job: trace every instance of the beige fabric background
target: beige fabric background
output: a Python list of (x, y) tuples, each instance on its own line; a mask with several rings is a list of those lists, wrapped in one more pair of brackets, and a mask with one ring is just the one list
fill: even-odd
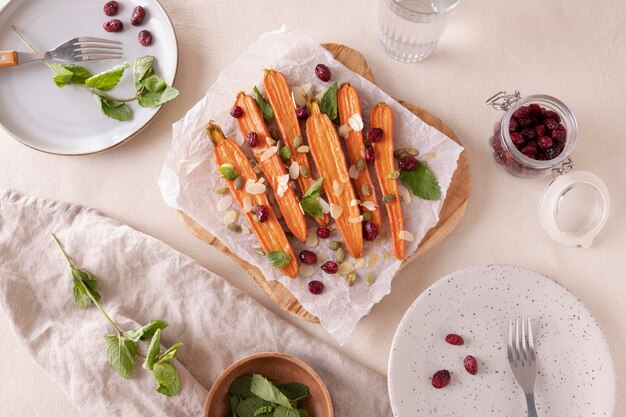
[[(444, 275), (472, 264), (509, 263), (543, 272), (573, 291), (596, 316), (610, 343), (620, 382), (615, 416), (626, 416), (625, 390), (626, 354), (626, 212), (625, 160), (626, 102), (626, 3), (620, 0), (555, 0), (548, 2), (537, 0), (465, 0), (452, 19), (436, 53), (427, 61), (409, 66), (389, 59), (377, 44), (377, 1), (286, 0), (282, 1), (207, 0), (163, 0), (178, 32), (181, 61), (176, 85), (183, 94), (166, 107), (155, 122), (126, 146), (102, 154), (84, 157), (59, 157), (42, 154), (21, 146), (4, 133), (0, 133), (0, 188), (14, 189), (22, 193), (87, 205), (160, 239), (206, 266), (284, 317), (332, 344), (331, 340), (319, 326), (301, 322), (281, 312), (242, 271), (217, 252), (194, 238), (161, 200), (156, 181), (169, 144), (170, 126), (201, 98), (222, 67), (232, 62), (259, 34), (285, 23), (307, 32), (321, 42), (341, 42), (364, 52), (381, 87), (392, 95), (425, 107), (443, 119), (458, 134), (467, 150), (472, 171), (472, 197), (462, 224), (449, 238), (404, 270), (395, 280), (391, 292), (359, 325), (351, 339), (341, 350), (359, 362), (384, 374), (393, 333), (405, 310), (425, 288)], [(612, 194), (613, 208), (607, 227), (590, 250), (563, 247), (552, 242), (539, 227), (536, 207), (547, 182), (520, 181), (504, 174), (491, 162), (487, 138), (499, 114), (483, 105), (484, 99), (501, 89), (519, 89), (523, 94), (548, 93), (565, 101), (576, 114), (582, 132), (573, 155), (577, 168), (592, 171), (604, 179)], [(3, 416), (78, 417), (78, 413), (51, 380), (19, 346), (2, 317), (0, 327), (3, 387), (0, 391)]]

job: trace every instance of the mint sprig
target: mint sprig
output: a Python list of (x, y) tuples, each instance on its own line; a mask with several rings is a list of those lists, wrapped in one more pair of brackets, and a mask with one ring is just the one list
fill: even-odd
[(154, 320), (147, 324), (138, 328), (124, 332), (108, 315), (99, 302), (101, 297), (96, 288), (96, 279), (88, 272), (83, 269), (76, 267), (55, 235), (51, 234), (53, 238), (63, 255), (69, 267), (73, 285), (74, 302), (78, 308), (84, 309), (91, 303), (95, 304), (116, 333), (104, 336), (107, 360), (119, 375), (126, 379), (130, 376), (135, 367), (137, 356), (143, 357), (138, 348), (138, 342), (152, 338), (143, 366), (151, 371), (158, 385), (156, 390), (163, 395), (170, 396), (176, 395), (180, 389), (180, 380), (177, 372), (170, 361), (176, 358), (179, 348), (182, 344), (176, 343), (164, 352), (160, 353), (160, 339), (161, 331), (167, 327), (168, 323), (163, 320)]
[(281, 251), (270, 251), (266, 255), (271, 266), (277, 269), (281, 269), (288, 265), (291, 260), (291, 255), (285, 252)]
[(439, 200), (441, 197), (441, 190), (436, 178), (430, 169), (426, 166), (424, 162), (420, 162), (414, 170), (410, 171), (401, 171), (400, 174), (399, 179), (406, 184), (415, 196), (427, 200)]
[(229, 417), (236, 417), (274, 417), (278, 416), (285, 417), (308, 417), (308, 413), (303, 409), (309, 397), (309, 389), (306, 385), (295, 382), (284, 384), (277, 384), (258, 374), (250, 376), (243, 376), (234, 380), (229, 387), (230, 408)]
[(338, 86), (336, 82), (335, 82), (325, 91), (320, 101), (320, 111), (325, 114), (329, 117), (331, 121), (335, 122), (338, 118), (338, 104), (337, 100), (338, 90)]
[(274, 119), (274, 114), (273, 110), (269, 104), (265, 99), (256, 86), (253, 89), (255, 95), (255, 99), (262, 115), (266, 123), (271, 123)]
[(321, 187), (323, 183), (323, 178), (320, 178), (304, 193), (300, 202), (303, 211), (314, 218), (323, 218), (323, 213), (319, 200), (321, 192)]

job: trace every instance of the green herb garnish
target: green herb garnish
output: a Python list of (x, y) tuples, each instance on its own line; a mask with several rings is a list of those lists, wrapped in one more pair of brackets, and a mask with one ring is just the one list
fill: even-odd
[(323, 183), (323, 178), (320, 178), (307, 190), (300, 201), (300, 205), (305, 213), (308, 214), (314, 218), (319, 218), (323, 217), (323, 213), (319, 201), (321, 191), (321, 187)]
[(235, 180), (238, 176), (237, 172), (233, 166), (229, 164), (224, 164), (220, 166), (219, 170), (222, 175), (222, 177), (228, 180)]
[(258, 374), (240, 377), (233, 381), (229, 389), (231, 409), (228, 415), (232, 417), (308, 417), (308, 413), (303, 409), (309, 397), (309, 389), (306, 385), (295, 382), (284, 384), (277, 384)]
[(336, 81), (326, 90), (322, 97), (320, 101), (320, 111), (325, 114), (334, 122), (338, 119), (338, 106), (337, 101), (338, 87)]
[(280, 149), (279, 154), (279, 155), (283, 161), (288, 161), (291, 157), (291, 153), (290, 149), (286, 146), (284, 146)]
[(255, 98), (260, 111), (266, 123), (271, 123), (274, 119), (274, 114), (272, 108), (262, 95), (256, 86), (253, 89), (255, 94)]
[(288, 265), (291, 260), (291, 255), (285, 252), (281, 251), (270, 251), (266, 255), (268, 259), (271, 266), (277, 269), (281, 269)]
[(441, 196), (441, 190), (436, 178), (430, 169), (421, 161), (413, 171), (402, 171), (399, 177), (411, 190), (414, 195), (420, 198), (428, 200), (439, 200)]
[(143, 367), (152, 371), (154, 377), (158, 384), (157, 391), (162, 394), (168, 396), (176, 395), (180, 388), (180, 381), (177, 371), (169, 362), (176, 357), (178, 349), (183, 344), (177, 343), (164, 352), (160, 354), (160, 339), (161, 331), (167, 327), (168, 323), (162, 320), (154, 320), (147, 324), (138, 328), (124, 332), (108, 315), (99, 302), (101, 297), (96, 288), (96, 279), (86, 270), (76, 267), (55, 235), (51, 235), (62, 253), (69, 266), (73, 285), (74, 302), (77, 307), (83, 309), (91, 302), (97, 307), (114, 330), (115, 334), (105, 336), (105, 345), (108, 362), (122, 378), (128, 378), (135, 367), (137, 356), (142, 356), (138, 350), (138, 342), (144, 340), (151, 339)]

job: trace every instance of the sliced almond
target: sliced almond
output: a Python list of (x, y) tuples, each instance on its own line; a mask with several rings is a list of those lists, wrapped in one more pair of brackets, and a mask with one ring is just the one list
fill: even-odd
[(361, 202), (361, 206), (370, 211), (375, 211), (376, 209), (376, 204), (372, 201), (366, 201), (362, 203)]
[(363, 130), (364, 125), (363, 122), (361, 115), (357, 113), (355, 113), (348, 119), (348, 123), (351, 129), (358, 132)]
[(316, 235), (312, 234), (309, 234), (306, 239), (305, 244), (308, 246), (315, 247), (318, 245), (319, 241)]
[(300, 175), (299, 164), (297, 161), (294, 161), (291, 165), (289, 169), (289, 175), (291, 179), (296, 180), (299, 176)]
[(285, 193), (289, 187), (288, 184), (279, 184), (277, 187), (276, 192), (279, 197), (283, 197)]
[(359, 258), (355, 260), (355, 262), (354, 266), (355, 270), (358, 270), (364, 267), (366, 263), (366, 260), (363, 258)]
[(252, 209), (252, 204), (251, 197), (246, 195), (247, 196), (244, 196), (242, 200), (244, 211), (245, 213), (249, 213)]
[(266, 142), (268, 146), (272, 146), (276, 144), (276, 142), (273, 138), (269, 137), (266, 137)]
[(363, 220), (363, 216), (361, 215), (357, 217), (351, 217), (348, 219), (350, 223), (361, 223)]
[(297, 147), (297, 149), (296, 149), (298, 153), (308, 153), (310, 150), (308, 146), (304, 145)]
[(350, 129), (351, 128), (347, 125), (341, 125), (338, 129), (338, 135), (345, 139), (349, 137)]
[(360, 204), (360, 200), (356, 199), (352, 199), (350, 203), (351, 208), (352, 207), (356, 206)]
[(245, 225), (241, 225), (241, 229), (242, 233), (247, 234), (251, 234), (251, 232), (249, 228)]
[(407, 204), (411, 203), (412, 199), (411, 195), (408, 189), (404, 185), (398, 184), (398, 193), (404, 202)]
[(278, 184), (285, 185), (287, 185), (289, 181), (290, 177), (290, 175), (289, 174), (285, 174), (277, 177), (277, 180)]
[(406, 241), (411, 241), (411, 242), (415, 240), (415, 238), (413, 234), (405, 230), (401, 230), (399, 233), (399, 239)]
[(302, 106), (306, 105), (306, 96), (301, 87), (292, 87), (292, 93), (294, 101), (297, 107), (298, 106)]
[(219, 200), (216, 207), (219, 212), (224, 211), (228, 209), (232, 204), (234, 198), (230, 195), (226, 195)]
[(356, 167), (356, 165), (351, 165), (348, 172), (351, 179), (356, 179), (358, 178), (360, 174)]
[(265, 181), (265, 177), (260, 177), (258, 181), (259, 184), (264, 184), (266, 180)]
[(343, 187), (339, 181), (335, 180), (333, 182), (333, 189), (334, 195), (338, 197), (339, 196), (343, 193)]
[(246, 192), (247, 192), (252, 195), (256, 195), (263, 194), (266, 190), (266, 186), (263, 184), (259, 183), (255, 183), (250, 185), (246, 185)]
[(260, 162), (263, 162), (267, 160), (271, 157), (278, 152), (278, 148), (276, 146), (272, 146), (267, 149), (267, 150), (263, 152), (260, 158)]
[(231, 223), (234, 223), (237, 219), (239, 214), (238, 211), (234, 210), (231, 210), (225, 215), (223, 220), (225, 225), (227, 225)]
[(302, 85), (301, 84), (300, 88), (304, 96), (308, 95), (312, 87), (312, 84), (310, 83), (306, 83)]
[(324, 199), (320, 197), (318, 201), (321, 209), (324, 214), (328, 214), (330, 211), (330, 206), (328, 202)]
[(345, 262), (340, 263), (338, 267), (338, 273), (341, 275), (346, 275), (353, 271), (355, 269), (354, 268), (353, 264), (349, 261), (345, 261)]
[(300, 264), (298, 270), (299, 274), (303, 276), (304, 277), (309, 277), (315, 274), (315, 270), (312, 266), (305, 264)]
[(330, 212), (331, 216), (333, 219), (337, 219), (342, 215), (343, 209), (342, 207), (333, 203), (330, 203)]

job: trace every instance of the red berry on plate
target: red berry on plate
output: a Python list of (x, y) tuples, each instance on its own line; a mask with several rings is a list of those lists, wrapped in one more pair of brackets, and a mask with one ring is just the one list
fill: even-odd
[(331, 77), (331, 73), (329, 68), (326, 65), (322, 64), (318, 64), (315, 68), (315, 75), (321, 80), (325, 82), (329, 81)]
[(300, 106), (296, 108), (296, 115), (299, 120), (306, 120), (309, 116), (309, 112), (306, 106)]
[(338, 264), (332, 261), (328, 261), (322, 265), (321, 269), (328, 274), (335, 274), (338, 270)]
[(448, 334), (445, 338), (446, 342), (452, 345), (460, 346), (464, 344), (464, 340), (460, 335), (456, 334)]
[(473, 356), (469, 355), (464, 359), (463, 363), (466, 370), (466, 371), (472, 375), (476, 375), (477, 373), (477, 361)]
[(398, 167), (403, 171), (412, 171), (417, 168), (418, 162), (415, 158), (409, 156), (401, 158), (398, 162)]
[(328, 238), (330, 235), (330, 229), (323, 227), (321, 227), (317, 229), (317, 233), (316, 231), (318, 237), (324, 239)]
[(383, 130), (379, 128), (371, 128), (373, 129), (368, 129), (366, 136), (367, 140), (372, 143), (380, 142), (383, 138)]
[(318, 295), (322, 293), (324, 289), (324, 286), (322, 282), (315, 280), (311, 281), (310, 281), (308, 285), (308, 289), (311, 294)]
[(266, 221), (268, 219), (269, 215), (269, 207), (268, 207), (264, 205), (260, 205), (258, 206), (257, 207), (256, 212), (255, 214), (258, 221), (262, 223)]
[(231, 108), (230, 113), (230, 115), (235, 118), (239, 118), (243, 116), (243, 110), (240, 106), (236, 105), (235, 105)]
[(153, 40), (152, 33), (147, 30), (141, 30), (138, 35), (138, 39), (140, 44), (144, 46), (148, 46), (152, 44)]
[(370, 221), (367, 221), (363, 223), (363, 236), (367, 241), (371, 241), (375, 240), (378, 235), (378, 231), (377, 227), (374, 223)]
[(313, 252), (306, 250), (302, 250), (299, 254), (299, 258), (302, 263), (309, 265), (315, 264), (317, 261), (317, 255)]
[(368, 144), (369, 145), (365, 145), (364, 152), (364, 158), (366, 162), (370, 163), (374, 162), (375, 158), (375, 154), (374, 150), (372, 146)]
[(119, 32), (123, 30), (123, 23), (118, 19), (113, 19), (109, 21), (105, 23), (104, 23), (103, 27), (105, 31), (110, 32)]
[(104, 5), (103, 10), (106, 16), (113, 16), (117, 14), (118, 12), (118, 3), (115, 1), (109, 1)]
[(540, 148), (545, 149), (550, 148), (553, 144), (553, 139), (548, 136), (542, 136), (537, 140), (537, 144)]
[(251, 148), (253, 148), (257, 146), (259, 141), (258, 134), (255, 132), (249, 132), (247, 136), (246, 141)]
[(431, 381), (432, 385), (436, 388), (439, 389), (443, 388), (449, 384), (451, 376), (450, 375), (449, 371), (445, 370), (439, 370), (433, 374)]
[(134, 26), (138, 26), (142, 24), (145, 16), (145, 10), (142, 6), (138, 6), (133, 9), (133, 12), (131, 18), (131, 24)]

